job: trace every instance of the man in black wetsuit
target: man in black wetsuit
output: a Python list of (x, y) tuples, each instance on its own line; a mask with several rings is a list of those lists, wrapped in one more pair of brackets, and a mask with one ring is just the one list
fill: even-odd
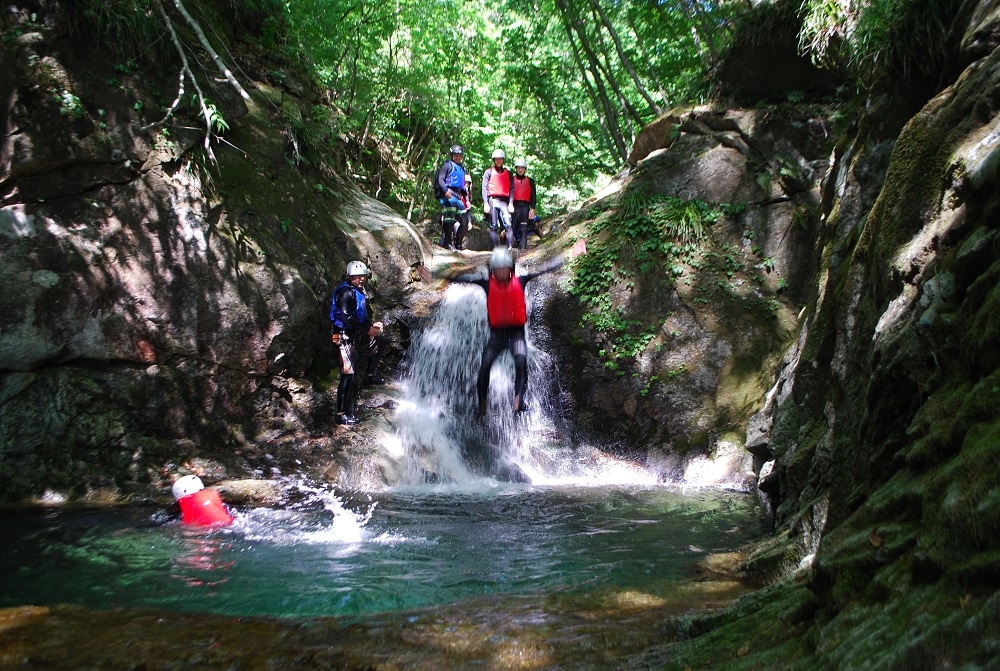
[[(525, 328), (527, 319), (525, 293), (525, 285), (534, 278), (558, 269), (564, 264), (561, 259), (537, 272), (515, 276), (514, 271), (514, 260), (510, 250), (498, 246), (493, 251), (490, 261), (490, 273), (487, 279), (468, 280), (455, 278), (450, 281), (475, 284), (483, 288), (487, 295), (487, 312), (490, 328), (490, 338), (483, 352), (477, 383), (480, 418), (485, 416), (488, 408), (487, 399), (492, 365), (497, 357), (506, 349), (513, 355), (515, 367), (515, 392), (513, 407), (515, 413), (526, 411), (525, 393), (527, 384), (527, 350)], [(586, 251), (584, 240), (579, 240), (571, 252), (571, 258)]]
[(386, 381), (374, 373), (385, 343), (382, 321), (373, 321), (364, 286), (371, 272), (362, 261), (353, 261), (347, 264), (344, 281), (335, 289), (330, 311), (332, 342), (338, 346), (341, 358), (341, 376), (337, 392), (337, 424), (357, 425), (356, 408), (358, 385), (356, 378), (356, 367), (359, 363), (359, 354), (368, 359), (365, 377), (366, 384), (382, 384)]

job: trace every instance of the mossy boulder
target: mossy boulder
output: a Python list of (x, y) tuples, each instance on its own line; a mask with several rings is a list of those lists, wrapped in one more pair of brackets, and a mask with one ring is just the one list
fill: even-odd
[[(307, 87), (296, 93), (244, 79), (251, 100), (244, 100), (226, 83), (204, 82), (230, 129), (207, 152), (196, 111), (184, 105), (176, 110), (179, 126), (159, 125), (165, 103), (176, 97), (179, 64), (168, 48), (161, 63), (117, 63), (92, 45), (64, 39), (67, 13), (55, 3), (32, 8), (39, 20), (28, 21), (29, 13), (5, 12), (4, 22), (26, 21), (33, 29), (0, 45), (0, 88), (7, 102), (0, 115), (3, 128), (18, 128), (0, 141), (0, 182), (5, 187), (0, 217), (0, 466), (8, 478), (0, 500), (33, 498), (52, 488), (72, 497), (99, 491), (153, 495), (195, 458), (210, 457), (226, 464), (231, 477), (251, 477), (265, 468), (295, 466), (319, 437), (336, 434), (330, 394), (318, 383), (331, 364), (326, 322), (331, 296), (348, 260), (363, 259), (375, 272), (374, 308), (389, 326), (389, 366), (401, 359), (407, 336), (405, 316), (412, 297), (410, 267), (422, 260), (429, 247), (412, 225), (344, 180), (295, 159), (289, 130), (314, 103)], [(206, 28), (228, 37), (224, 15), (206, 6)], [(330, 464), (341, 447), (329, 440), (328, 453), (307, 463)], [(14, 36), (25, 27), (4, 24)], [(271, 455), (275, 440), (287, 448)]]
[[(558, 355), (565, 403), (575, 411), (580, 429), (614, 435), (628, 455), (640, 455), (666, 479), (682, 478), (688, 461), (714, 453), (724, 431), (744, 432), (749, 418), (759, 408), (780, 363), (780, 353), (796, 334), (799, 305), (811, 292), (813, 232), (819, 205), (819, 177), (826, 169), (832, 141), (822, 131), (829, 110), (816, 106), (747, 110), (691, 109), (677, 115), (677, 137), (668, 148), (646, 158), (617, 185), (615, 192), (571, 217), (569, 236), (586, 237), (589, 249), (571, 272), (570, 295), (555, 293), (543, 316), (559, 342), (568, 343)], [(692, 222), (694, 234), (688, 236), (672, 229), (680, 222)]]

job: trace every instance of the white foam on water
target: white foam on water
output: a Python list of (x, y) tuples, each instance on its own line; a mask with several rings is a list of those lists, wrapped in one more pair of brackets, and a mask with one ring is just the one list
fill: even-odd
[[(303, 496), (302, 501), (286, 508), (254, 508), (234, 514), (234, 523), (229, 529), (244, 536), (248, 540), (288, 545), (303, 544), (354, 544), (366, 541), (371, 535), (366, 528), (378, 504), (369, 497), (367, 505), (358, 510), (349, 508), (333, 487), (328, 485), (312, 485), (300, 480), (286, 481), (285, 489)], [(329, 515), (326, 522), (315, 510), (319, 504)]]
[[(488, 419), (479, 420), (476, 384), (482, 353), (488, 339), (485, 292), (477, 285), (451, 284), (433, 314), (412, 340), (408, 375), (403, 382), (404, 396), (396, 411), (397, 440), (405, 456), (406, 476), (393, 489), (419, 488), (424, 493), (488, 493), (501, 485), (496, 480), (519, 480), (541, 485), (658, 485), (657, 475), (636, 462), (618, 458), (594, 446), (571, 445), (558, 401), (549, 395), (559, 375), (551, 356), (533, 343), (532, 328), (528, 328), (528, 411), (517, 415), (513, 412), (514, 380), (513, 358), (504, 351), (493, 364), (488, 397)], [(531, 315), (533, 284), (528, 286), (528, 308)]]

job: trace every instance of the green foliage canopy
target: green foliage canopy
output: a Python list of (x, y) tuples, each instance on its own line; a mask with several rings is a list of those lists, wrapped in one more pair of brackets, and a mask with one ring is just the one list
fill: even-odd
[[(374, 0), (288, 0), (290, 38), (307, 55), (316, 75), (330, 90), (341, 126), (362, 143), (385, 142), (402, 152), (399, 176), (386, 199), (416, 215), (426, 202), (427, 184), (449, 145), (458, 141), (466, 147), (466, 166), (476, 175), (486, 168), (493, 148), (503, 148), (510, 158), (525, 158), (540, 188), (543, 208), (551, 211), (578, 200), (622, 164), (640, 126), (675, 104), (701, 99), (705, 93), (704, 67), (710, 61), (696, 35), (706, 24), (695, 25), (696, 17), (720, 23), (728, 3), (688, 0), (612, 3), (594, 0), (454, 0), (378, 2)], [(354, 173), (365, 174), (365, 167), (355, 165)]]

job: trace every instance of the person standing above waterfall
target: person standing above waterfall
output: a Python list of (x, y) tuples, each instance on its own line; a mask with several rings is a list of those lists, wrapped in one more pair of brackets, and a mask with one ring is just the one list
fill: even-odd
[(451, 146), (449, 160), (444, 161), (438, 171), (434, 186), (435, 195), (439, 200), (441, 207), (441, 221), (442, 235), (439, 245), (455, 251), (454, 241), (456, 222), (459, 218), (459, 211), (465, 208), (464, 197), (466, 193), (465, 171), (462, 165), (464, 150), (460, 144)]
[(385, 341), (382, 322), (373, 321), (365, 287), (366, 281), (371, 272), (362, 261), (353, 261), (347, 264), (344, 281), (335, 289), (330, 311), (332, 326), (331, 340), (338, 346), (341, 359), (341, 376), (337, 391), (337, 424), (354, 425), (358, 423), (356, 412), (358, 385), (356, 371), (360, 355), (367, 359), (365, 378), (366, 384), (384, 384), (385, 380), (375, 373)]
[(484, 211), (489, 218), (489, 233), (494, 248), (499, 246), (498, 226), (502, 223), (505, 230), (507, 245), (508, 249), (512, 248), (513, 242), (511, 215), (515, 209), (511, 198), (514, 186), (512, 173), (504, 167), (505, 154), (502, 150), (498, 149), (492, 153), (493, 165), (484, 172), (482, 183), (482, 196), (484, 204)]
[[(528, 376), (527, 369), (527, 349), (525, 327), (527, 320), (525, 285), (534, 278), (561, 268), (564, 262), (561, 258), (539, 271), (518, 276), (514, 272), (515, 263), (511, 251), (503, 247), (498, 247), (493, 250), (490, 260), (488, 279), (472, 279), (453, 278), (448, 281), (479, 285), (487, 292), (487, 315), (490, 328), (490, 337), (484, 349), (477, 381), (478, 407), (479, 417), (485, 417), (488, 409), (488, 391), (493, 363), (504, 350), (508, 350), (514, 359), (515, 369), (515, 393), (513, 401), (514, 413), (524, 412), (528, 409), (525, 397)], [(568, 256), (573, 258), (586, 252), (586, 243), (582, 239), (577, 241)]]
[(515, 173), (513, 179), (512, 197), (514, 208), (513, 212), (512, 227), (521, 250), (525, 250), (528, 234), (529, 223), (535, 217), (536, 199), (536, 191), (534, 179), (526, 175), (527, 162), (523, 159), (517, 159), (515, 163)]
[(454, 226), (454, 245), (456, 250), (464, 250), (464, 240), (465, 236), (471, 229), (471, 222), (472, 218), (471, 211), (472, 207), (471, 196), (472, 178), (470, 174), (466, 172), (465, 177), (465, 193), (462, 198), (463, 204), (463, 208), (458, 211), (458, 218)]

